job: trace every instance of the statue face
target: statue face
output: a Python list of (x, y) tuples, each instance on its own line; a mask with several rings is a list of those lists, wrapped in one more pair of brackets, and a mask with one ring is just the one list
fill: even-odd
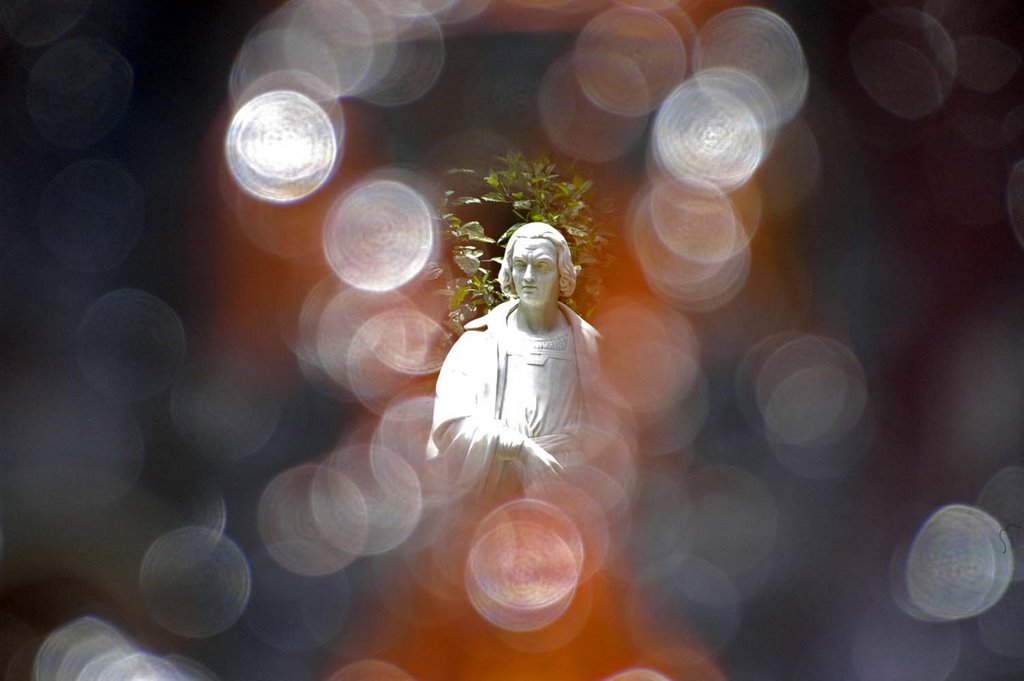
[(515, 291), (521, 302), (526, 304), (541, 305), (557, 301), (559, 293), (559, 276), (557, 264), (557, 252), (555, 246), (548, 240), (541, 238), (521, 238), (515, 244), (512, 262), (512, 278)]

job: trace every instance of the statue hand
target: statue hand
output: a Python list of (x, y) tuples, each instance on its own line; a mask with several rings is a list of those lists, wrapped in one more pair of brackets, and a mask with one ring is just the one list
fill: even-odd
[(534, 441), (529, 438), (525, 439), (522, 447), (523, 463), (528, 467), (538, 467), (542, 472), (559, 474), (564, 468), (562, 464), (550, 453)]
[(560, 454), (571, 450), (576, 442), (577, 438), (573, 435), (566, 433), (554, 433), (533, 438), (534, 442), (548, 452)]

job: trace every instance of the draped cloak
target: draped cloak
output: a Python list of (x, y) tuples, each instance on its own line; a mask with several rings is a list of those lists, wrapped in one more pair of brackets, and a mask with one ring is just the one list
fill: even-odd
[[(504, 460), (499, 455), (508, 442), (521, 443), (523, 435), (511, 431), (501, 417), (508, 372), (509, 317), (518, 305), (518, 299), (499, 304), (487, 314), (466, 324), (466, 332), (456, 341), (446, 358), (437, 381), (435, 409), (427, 457), (444, 466), (446, 478), (455, 482), (460, 488), (485, 492), (508, 487), (511, 478), (521, 483), (525, 472), (520, 461)], [(568, 323), (578, 380), (580, 426), (593, 422), (599, 409), (598, 402), (608, 388), (601, 383), (597, 352), (598, 331), (564, 304), (559, 303), (559, 310)]]

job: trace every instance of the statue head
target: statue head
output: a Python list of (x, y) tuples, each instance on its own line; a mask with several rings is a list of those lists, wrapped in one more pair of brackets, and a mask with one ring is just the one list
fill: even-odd
[(570, 297), (575, 290), (577, 273), (571, 259), (570, 249), (564, 236), (552, 226), (541, 222), (523, 224), (511, 235), (501, 262), (498, 278), (501, 289), (506, 295), (515, 296), (516, 292), (513, 277), (513, 265), (517, 243), (540, 239), (550, 242), (554, 250), (558, 275), (558, 292), (560, 297)]

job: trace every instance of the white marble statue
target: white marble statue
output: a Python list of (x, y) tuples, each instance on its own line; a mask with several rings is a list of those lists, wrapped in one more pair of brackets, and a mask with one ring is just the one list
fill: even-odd
[(576, 273), (565, 238), (552, 226), (537, 222), (523, 225), (510, 238), (499, 273), (500, 288), (513, 298), (465, 325), (466, 330), (450, 350), (437, 381), (435, 409), (428, 455), (444, 465), (461, 487), (514, 494), (537, 476), (556, 475), (566, 466), (580, 461), (583, 430), (596, 419), (604, 389), (600, 383), (596, 347), (598, 334), (592, 326), (558, 300), (571, 295), (575, 289)]

